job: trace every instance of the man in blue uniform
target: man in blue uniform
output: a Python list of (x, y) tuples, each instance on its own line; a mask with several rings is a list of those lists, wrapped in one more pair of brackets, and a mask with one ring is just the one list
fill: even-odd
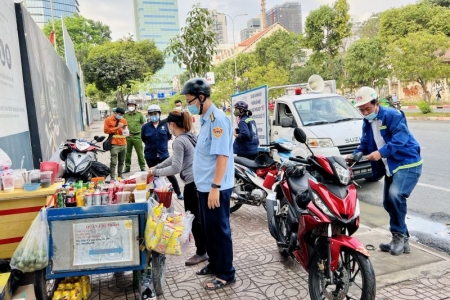
[(248, 104), (244, 101), (240, 100), (235, 103), (234, 108), (234, 115), (239, 118), (238, 126), (233, 134), (235, 138), (234, 144), (233, 145), (234, 153), (238, 156), (244, 157), (253, 160), (258, 156), (258, 151), (259, 141), (257, 133), (257, 129), (255, 120), (251, 118), (252, 112), (248, 108)]
[[(392, 241), (380, 244), (380, 249), (393, 255), (400, 255), (404, 253), (410, 253), (409, 241), (409, 233), (405, 222), (407, 210), (407, 200), (417, 183), (422, 171), (422, 159), (420, 155), (420, 146), (408, 129), (404, 113), (397, 110), (380, 106), (378, 102), (378, 95), (374, 89), (369, 87), (361, 87), (356, 96), (356, 106), (364, 116), (363, 133), (360, 144), (353, 154), (360, 152), (366, 155), (367, 160), (371, 161), (374, 180), (385, 176), (383, 205), (390, 217), (390, 230), (392, 234)], [(351, 160), (352, 156), (346, 159)]]
[(235, 270), (233, 266), (233, 254), (230, 223), (230, 199), (234, 184), (234, 166), (231, 122), (224, 113), (213, 104), (210, 98), (211, 90), (206, 80), (201, 78), (195, 78), (186, 82), (181, 93), (186, 97), (189, 113), (201, 115), (201, 128), (197, 140), (194, 156), (193, 167), (194, 179), (199, 195), (200, 215), (206, 238), (207, 253), (209, 257), (209, 264), (197, 273), (197, 275), (207, 275), (214, 274), (215, 278), (207, 282), (205, 290), (216, 290), (235, 282)]

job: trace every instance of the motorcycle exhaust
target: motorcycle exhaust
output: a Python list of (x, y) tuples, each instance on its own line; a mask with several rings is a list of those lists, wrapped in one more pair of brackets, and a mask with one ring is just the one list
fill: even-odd
[(279, 237), (278, 227), (276, 225), (275, 216), (275, 212), (277, 208), (276, 194), (272, 193), (267, 196), (265, 200), (266, 202), (266, 208), (268, 224), (269, 231), (274, 238), (278, 241), (280, 240)]

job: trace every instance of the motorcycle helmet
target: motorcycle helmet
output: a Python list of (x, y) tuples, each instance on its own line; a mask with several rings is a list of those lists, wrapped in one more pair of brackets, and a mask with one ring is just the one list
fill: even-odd
[(275, 162), (269, 155), (265, 154), (261, 154), (255, 158), (254, 162), (261, 167), (268, 167), (274, 164)]
[(182, 95), (190, 94), (195, 96), (197, 97), (201, 94), (206, 95), (204, 96), (209, 97), (211, 94), (211, 88), (209, 84), (205, 79), (201, 78), (195, 78), (188, 80), (184, 85), (182, 91), (179, 93)]
[(161, 114), (161, 109), (159, 105), (153, 104), (149, 106), (147, 111), (149, 112), (147, 113), (159, 112), (157, 113)]
[(127, 101), (127, 105), (130, 105), (131, 104), (136, 106), (137, 105), (136, 100), (132, 99), (131, 99)]
[(248, 110), (248, 105), (245, 101), (241, 100), (237, 101), (234, 105), (234, 108), (237, 109), (242, 109), (246, 111)]
[(373, 88), (369, 87), (363, 87), (359, 89), (356, 95), (356, 101), (355, 106), (358, 107), (366, 104), (372, 101), (373, 100), (378, 100), (378, 95), (376, 91)]

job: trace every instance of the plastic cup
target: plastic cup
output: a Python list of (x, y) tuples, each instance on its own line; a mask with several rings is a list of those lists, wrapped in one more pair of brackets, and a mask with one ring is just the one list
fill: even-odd
[(129, 191), (125, 191), (121, 192), (117, 192), (116, 194), (118, 202), (118, 204), (120, 204), (129, 203), (129, 199), (131, 192)]
[(14, 181), (15, 179), (13, 175), (3, 175), (2, 178), (2, 182), (4, 191), (7, 192), (13, 192), (14, 190)]
[(52, 177), (53, 171), (42, 171), (40, 174), (41, 187), (43, 188), (47, 188), (51, 186)]

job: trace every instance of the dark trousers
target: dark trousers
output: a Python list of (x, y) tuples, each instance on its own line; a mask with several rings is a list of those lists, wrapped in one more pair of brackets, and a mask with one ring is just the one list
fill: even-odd
[(255, 160), (258, 155), (258, 153), (254, 154), (242, 155), (237, 155), (237, 156), (246, 158), (251, 160)]
[(209, 258), (208, 268), (219, 278), (223, 280), (230, 281), (235, 279), (235, 270), (233, 266), (233, 253), (230, 222), (229, 220), (230, 214), (230, 198), (233, 189), (229, 189), (220, 191), (220, 208), (208, 209), (208, 197), (209, 193), (199, 192), (200, 216), (205, 234), (206, 242), (206, 247)]
[[(177, 180), (175, 176), (173, 175), (171, 176), (167, 176), (168, 179), (171, 183), (174, 190), (177, 195), (181, 194), (181, 191)], [(157, 158), (147, 159), (147, 158), (145, 159), (147, 164), (149, 168), (151, 168), (164, 161), (166, 159), (160, 159), (158, 156)]]
[(199, 201), (198, 194), (195, 183), (193, 182), (184, 186), (184, 207), (186, 212), (189, 211), (193, 214), (195, 218), (194, 218), (192, 226), (192, 233), (194, 237), (195, 243), (197, 249), (195, 254), (202, 256), (207, 253), (206, 246), (205, 236), (204, 232), (202, 228), (202, 223), (201, 218), (199, 212)]

